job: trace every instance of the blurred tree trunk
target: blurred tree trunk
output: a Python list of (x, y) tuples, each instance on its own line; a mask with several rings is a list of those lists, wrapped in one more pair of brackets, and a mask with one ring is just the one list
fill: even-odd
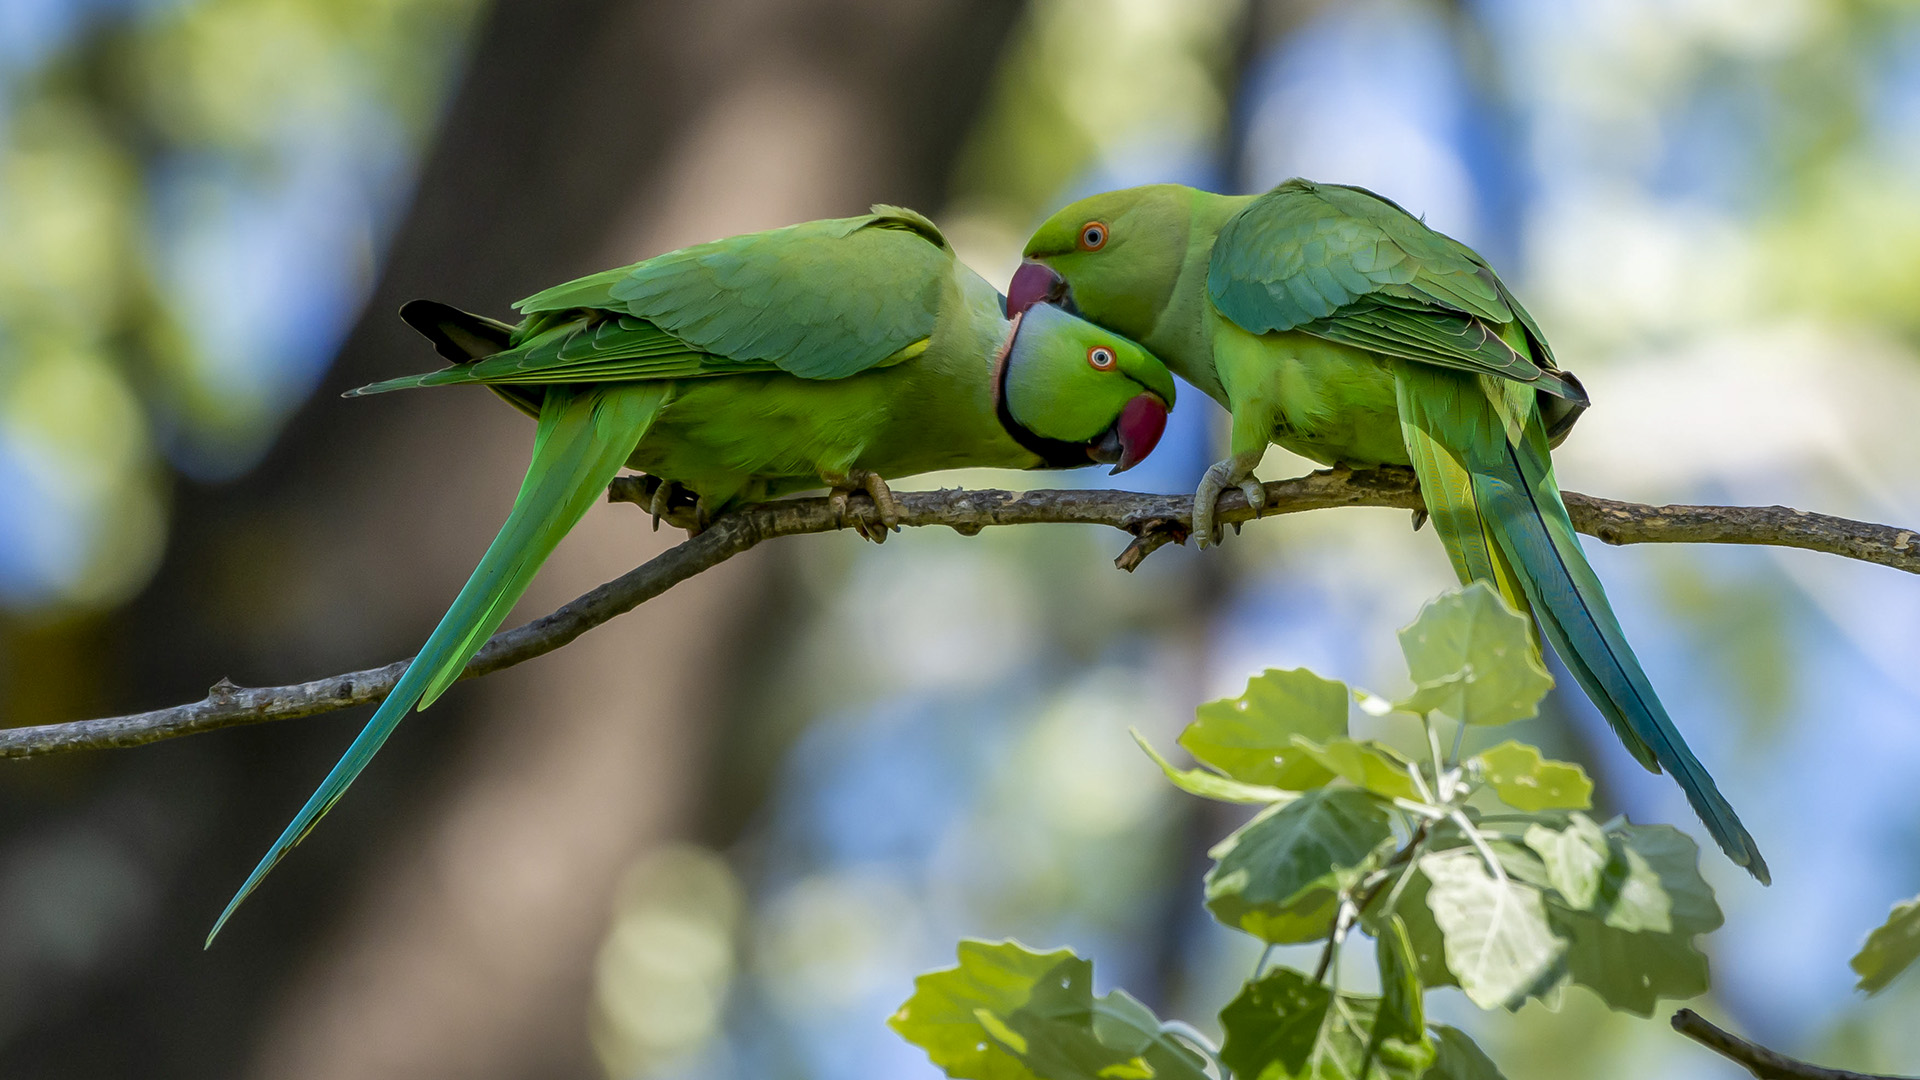
[[(541, 286), (698, 240), (891, 202), (936, 207), (957, 146), (1018, 10), (1017, 0), (754, 0), (701, 4), (501, 0), (489, 14), (371, 300), (326, 382), (263, 465), (238, 484), (178, 490), (175, 535), (159, 579), (108, 634), (106, 706), (124, 710), (193, 698), (223, 674), (243, 683), (282, 682), (386, 661), (417, 648), (505, 515), (527, 455), (532, 426), (482, 392), (427, 393), (343, 404), (333, 392), (435, 361), (392, 313), (402, 300), (425, 295), (493, 314)], [(545, 1077), (594, 1075), (585, 1026), (591, 966), (617, 873), (639, 850), (686, 829), (702, 799), (715, 687), (754, 669), (729, 646), (758, 609), (779, 557), (738, 560), (546, 659), (454, 690), (431, 712), (409, 721), (336, 811), (205, 955), (198, 941), (220, 905), (366, 718), (365, 711), (27, 767), (72, 791), (69, 803), (14, 826), (50, 836), (85, 828), (122, 843), (145, 888), (90, 961), (33, 983), (43, 998), (0, 1052), (5, 1076)], [(541, 612), (665, 547), (631, 507), (598, 507), (552, 560), (515, 619)]]

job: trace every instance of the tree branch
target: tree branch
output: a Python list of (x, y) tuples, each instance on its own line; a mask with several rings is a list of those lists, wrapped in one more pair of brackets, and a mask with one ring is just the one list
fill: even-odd
[(1904, 1078), (1825, 1068), (1790, 1058), (1731, 1034), (1709, 1022), (1690, 1009), (1681, 1009), (1672, 1016), (1671, 1023), (1674, 1029), (1748, 1069), (1759, 1080), (1902, 1080)]
[[(559, 648), (593, 627), (631, 610), (687, 579), (774, 537), (826, 532), (843, 527), (822, 497), (759, 504), (721, 517), (702, 533), (539, 619), (492, 637), (466, 669), (463, 678), (487, 674)], [(1755, 544), (1820, 551), (1920, 574), (1920, 548), (1915, 531), (1778, 507), (1650, 506), (1569, 493), (1564, 498), (1577, 529), (1610, 544), (1661, 542)], [(290, 686), (245, 689), (223, 679), (199, 702), (124, 716), (0, 730), (0, 757), (22, 758), (75, 750), (132, 746), (226, 727), (310, 716), (379, 701), (390, 691), (408, 662), (403, 661)], [(1115, 562), (1128, 571), (1165, 542), (1183, 542), (1190, 528), (1191, 497), (1101, 490), (945, 490), (897, 493), (906, 527), (945, 526), (970, 536), (989, 526), (1049, 523), (1102, 524), (1126, 531), (1136, 538)], [(1341, 505), (1416, 509), (1422, 504), (1411, 471), (1399, 467), (1360, 471), (1334, 469), (1266, 484), (1267, 508), (1255, 516), (1237, 490), (1225, 493), (1217, 518), (1226, 524)], [(645, 504), (651, 488), (644, 477), (622, 477), (609, 488), (609, 500)], [(855, 510), (871, 515), (871, 501), (855, 496)]]

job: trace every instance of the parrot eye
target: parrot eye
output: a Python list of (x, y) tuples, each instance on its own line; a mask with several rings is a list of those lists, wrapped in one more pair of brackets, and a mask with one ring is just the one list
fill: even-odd
[(1081, 249), (1089, 252), (1101, 249), (1105, 244), (1109, 236), (1109, 229), (1105, 223), (1098, 221), (1091, 221), (1082, 226), (1079, 235), (1078, 242)]
[(1088, 363), (1097, 370), (1104, 371), (1112, 369), (1116, 363), (1114, 353), (1110, 348), (1103, 346), (1093, 346), (1088, 353)]

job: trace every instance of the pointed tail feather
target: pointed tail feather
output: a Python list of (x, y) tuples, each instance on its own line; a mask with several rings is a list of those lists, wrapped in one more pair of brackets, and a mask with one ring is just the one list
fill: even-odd
[[(400, 377), (345, 391), (342, 396), (352, 398), (418, 387), (487, 381), (470, 377), (470, 367), (476, 361), (510, 349), (517, 327), (433, 301), (413, 300), (400, 308), (401, 319), (432, 342), (438, 353), (454, 366), (434, 373)], [(497, 396), (522, 412), (538, 420), (542, 399), (540, 388), (487, 383)]]
[(1504, 559), (1478, 505), (1470, 472), (1458, 456), (1434, 434), (1441, 420), (1431, 396), (1413, 392), (1417, 379), (1403, 378), (1396, 381), (1403, 439), (1413, 463), (1430, 519), (1462, 583), (1483, 580), (1493, 584), (1511, 606), (1524, 614), (1529, 610), (1527, 598)]
[(411, 707), (425, 708), (452, 683), (513, 607), (546, 557), (599, 497), (653, 421), (669, 390), (665, 383), (629, 383), (583, 390), (560, 388), (547, 392), (528, 473), (507, 521), (435, 630), (361, 733), (259, 863), (216, 921), (206, 941), (209, 945), (235, 911), (282, 858), (307, 835), (359, 775)]
[[(1630, 751), (1650, 769), (1670, 771), (1723, 852), (1765, 885), (1771, 874), (1752, 837), (1673, 724), (1625, 638), (1597, 576), (1587, 562), (1553, 477), (1544, 427), (1525, 401), (1501, 386), (1404, 365), (1402, 399), (1419, 398), (1414, 423), (1471, 475), (1471, 500), (1506, 569), (1511, 572), (1546, 637)], [(1414, 456), (1425, 492), (1428, 475), (1417, 452)], [(1429, 494), (1430, 512), (1437, 524), (1442, 517)]]
[(468, 382), (473, 380), (459, 377), (463, 369), (457, 368), (447, 368), (433, 372), (398, 377), (347, 390), (340, 395), (345, 398), (354, 398), (390, 392), (397, 390)]

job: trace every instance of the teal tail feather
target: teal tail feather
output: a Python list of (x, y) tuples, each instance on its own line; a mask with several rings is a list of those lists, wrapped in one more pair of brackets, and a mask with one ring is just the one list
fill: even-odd
[[(1731, 861), (1747, 869), (1761, 884), (1770, 884), (1770, 872), (1753, 838), (1673, 724), (1625, 637), (1598, 578), (1586, 559), (1552, 473), (1545, 428), (1531, 406), (1532, 390), (1491, 380), (1402, 366), (1402, 425), (1409, 429), (1409, 444), (1441, 459), (1440, 467), (1413, 454), (1426, 493), (1429, 469), (1445, 481), (1447, 463), (1470, 476), (1470, 508), (1449, 504), (1445, 518), (1457, 522), (1468, 509), (1498, 550), (1489, 575), (1504, 593), (1516, 587), (1546, 637), (1632, 754), (1651, 770), (1671, 772), (1707, 829)], [(1438, 501), (1458, 503), (1458, 485), (1442, 485)], [(1436, 524), (1443, 520), (1442, 509), (1430, 510)]]
[(545, 559), (603, 492), (652, 423), (669, 392), (667, 383), (627, 383), (582, 389), (556, 388), (546, 393), (529, 470), (509, 516), (465, 586), (374, 716), (256, 867), (216, 921), (206, 940), (209, 946), (231, 916), (285, 855), (305, 837), (349, 787), (411, 708), (425, 709), (452, 684), (514, 606)]

